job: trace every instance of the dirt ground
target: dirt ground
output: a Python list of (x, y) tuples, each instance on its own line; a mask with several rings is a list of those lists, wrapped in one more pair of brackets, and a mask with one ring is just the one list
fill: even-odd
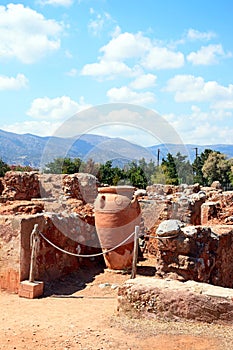
[[(154, 319), (138, 319), (117, 313), (117, 286), (129, 278), (130, 274), (120, 274), (98, 268), (94, 269), (85, 267), (77, 273), (53, 283), (46, 284), (45, 294), (42, 298), (31, 300), (17, 297), (19, 296), (2, 292), (0, 296), (0, 349), (15, 349), (19, 350), (26, 349), (41, 349), (66, 350), (70, 349), (93, 350), (107, 349), (132, 350), (214, 350), (228, 350), (233, 348), (233, 326), (208, 324), (188, 322), (167, 322)], [(140, 265), (138, 271), (140, 272)]]

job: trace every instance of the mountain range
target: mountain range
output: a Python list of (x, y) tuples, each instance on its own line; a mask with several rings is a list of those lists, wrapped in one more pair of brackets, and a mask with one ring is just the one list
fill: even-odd
[(184, 145), (166, 144), (160, 144), (148, 147), (144, 147), (121, 138), (113, 138), (91, 134), (79, 135), (75, 138), (43, 137), (31, 134), (18, 134), (0, 130), (0, 159), (10, 165), (29, 165), (38, 168), (44, 167), (44, 165), (58, 157), (80, 158), (86, 161), (91, 158), (96, 162), (103, 163), (108, 160), (112, 160), (114, 165), (121, 166), (130, 161), (145, 158), (146, 161), (150, 161), (151, 159), (157, 163), (161, 161), (169, 152), (175, 155), (179, 152), (192, 162), (196, 156), (206, 149), (210, 149), (221, 152), (229, 158), (233, 158), (233, 145), (227, 144), (203, 145), (198, 145), (188, 144)]

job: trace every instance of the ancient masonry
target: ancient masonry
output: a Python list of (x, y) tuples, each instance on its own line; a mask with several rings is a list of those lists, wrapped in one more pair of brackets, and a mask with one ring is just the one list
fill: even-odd
[[(42, 174), (35, 172), (7, 172), (5, 177), (0, 179), (0, 289), (18, 293), (20, 282), (28, 280), (31, 254), (30, 234), (37, 223), (40, 232), (55, 244), (74, 255), (68, 255), (56, 249), (40, 237), (36, 253), (35, 278), (40, 281), (50, 281), (76, 270), (88, 260), (75, 257), (76, 253), (90, 255), (101, 252), (100, 245), (95, 226), (94, 203), (97, 196), (97, 181), (95, 177), (89, 174), (58, 175)], [(232, 299), (228, 290), (233, 287), (233, 192), (224, 192), (217, 182), (210, 187), (202, 188), (197, 184), (190, 186), (186, 185), (174, 186), (157, 184), (148, 187), (146, 191), (137, 191), (142, 214), (147, 253), (155, 258), (156, 272), (153, 283), (148, 281), (150, 287), (143, 292), (145, 297), (145, 305), (150, 305), (149, 298), (154, 282), (171, 280), (172, 289), (176, 290), (182, 281), (183, 287), (187, 281), (194, 283), (188, 287), (192, 295), (196, 289), (200, 290), (199, 284), (210, 286), (214, 288), (224, 287), (228, 296), (223, 304), (228, 306), (229, 313), (221, 317), (232, 318)], [(141, 281), (137, 278), (119, 289), (119, 309), (124, 309), (132, 304), (134, 309), (142, 310), (143, 300), (136, 301), (132, 296), (132, 290), (143, 290)], [(103, 263), (103, 256), (92, 259), (91, 263)], [(217, 315), (223, 314), (214, 303)], [(155, 301), (151, 310), (155, 310), (158, 306)], [(200, 294), (214, 293), (204, 290)], [(161, 291), (157, 290), (157, 296)], [(175, 296), (171, 293), (171, 299)], [(172, 311), (167, 310), (167, 314)]]
[[(0, 212), (0, 289), (18, 293), (19, 282), (28, 279), (31, 255), (30, 236), (35, 224), (38, 224), (39, 230), (56, 245), (72, 253), (88, 254), (100, 252), (99, 244), (95, 229), (93, 211), (93, 201), (97, 194), (96, 178), (90, 174), (63, 175), (40, 175), (34, 172), (27, 173), (17, 172), (8, 172), (1, 181)], [(35, 279), (43, 281), (49, 281), (77, 270), (83, 261), (75, 256), (64, 254), (50, 245), (44, 240), (40, 238), (36, 261)]]

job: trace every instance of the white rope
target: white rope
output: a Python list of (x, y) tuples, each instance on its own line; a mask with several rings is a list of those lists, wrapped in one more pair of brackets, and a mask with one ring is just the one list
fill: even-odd
[(170, 236), (160, 236), (162, 237), (158, 236), (144, 235), (143, 237), (147, 238), (151, 238), (154, 239), (152, 238), (157, 239), (170, 239), (175, 238), (179, 235), (177, 233), (176, 235)]
[(83, 258), (87, 258), (100, 256), (108, 253), (123, 245), (135, 234), (135, 232), (131, 233), (127, 238), (114, 247), (104, 252), (93, 254), (89, 255), (77, 254), (70, 252), (67, 251), (59, 247), (52, 242), (42, 234), (43, 233), (39, 231), (39, 233), (44, 240), (52, 246), (58, 250), (64, 253), (74, 256)]

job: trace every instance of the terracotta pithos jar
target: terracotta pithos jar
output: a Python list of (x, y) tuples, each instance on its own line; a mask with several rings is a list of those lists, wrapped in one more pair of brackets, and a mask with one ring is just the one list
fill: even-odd
[[(140, 225), (141, 215), (141, 211), (140, 206), (134, 194), (135, 188), (131, 186), (111, 186), (109, 187), (102, 187), (98, 189), (98, 195), (95, 201), (94, 208), (95, 206), (95, 223), (98, 236), (103, 252), (105, 252), (116, 247), (118, 247), (104, 255), (105, 263), (108, 268), (116, 270), (120, 270), (128, 268), (132, 266), (134, 239), (134, 235), (131, 234), (135, 231), (135, 226)], [(122, 245), (121, 242), (125, 242)]]

